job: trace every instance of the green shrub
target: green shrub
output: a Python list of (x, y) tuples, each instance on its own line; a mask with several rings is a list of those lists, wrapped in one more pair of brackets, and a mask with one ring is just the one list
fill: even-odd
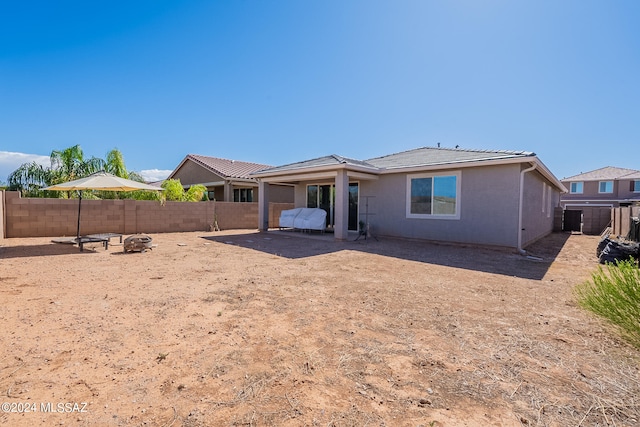
[(640, 272), (635, 261), (628, 260), (611, 264), (607, 263), (605, 268), (600, 266), (597, 271), (592, 274), (591, 279), (577, 286), (574, 291), (580, 306), (606, 319), (618, 328), (622, 336), (635, 346), (640, 348)]

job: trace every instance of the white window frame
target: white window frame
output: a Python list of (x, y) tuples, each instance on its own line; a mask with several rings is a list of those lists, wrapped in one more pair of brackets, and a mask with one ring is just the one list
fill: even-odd
[[(584, 183), (582, 182), (571, 182), (570, 185), (570, 194), (583, 194), (584, 190)], [(574, 191), (574, 184), (576, 187), (576, 191)], [(579, 191), (577, 191), (577, 188), (579, 184)]]
[[(598, 193), (601, 194), (612, 194), (614, 189), (614, 182), (610, 180), (606, 181), (599, 181), (598, 186)], [(611, 185), (611, 191), (602, 191), (601, 188), (602, 184), (607, 184), (610, 183)]]
[[(461, 204), (461, 171), (450, 171), (452, 172), (432, 173), (424, 173), (407, 175), (406, 182), (406, 217), (413, 219), (426, 219), (449, 220), (460, 220)], [(441, 177), (447, 177), (452, 176), (456, 177), (455, 214), (416, 214), (411, 212), (411, 188), (412, 180), (415, 179)]]

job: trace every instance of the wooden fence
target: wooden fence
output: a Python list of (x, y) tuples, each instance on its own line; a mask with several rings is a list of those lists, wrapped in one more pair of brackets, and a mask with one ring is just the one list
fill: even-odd
[[(220, 229), (258, 229), (258, 203), (210, 202), (168, 202), (125, 200), (83, 200), (81, 207), (81, 235), (111, 232), (123, 234), (199, 231), (212, 231), (216, 222)], [(22, 198), (19, 192), (0, 191), (0, 238), (75, 236), (77, 231), (78, 207), (78, 199)], [(269, 227), (277, 227), (280, 211), (294, 207), (292, 203), (269, 203)]]
[(634, 206), (630, 207), (624, 207), (612, 208), (611, 213), (611, 235), (616, 236), (626, 237), (630, 230), (632, 217), (636, 218), (640, 216), (640, 206)]

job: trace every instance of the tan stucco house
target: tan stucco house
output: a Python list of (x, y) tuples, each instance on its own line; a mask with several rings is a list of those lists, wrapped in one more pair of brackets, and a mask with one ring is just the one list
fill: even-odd
[[(207, 187), (209, 200), (233, 202), (257, 202), (259, 198), (257, 180), (249, 174), (273, 167), (268, 165), (193, 154), (188, 154), (172, 172), (167, 179), (179, 179), (184, 188), (197, 184), (201, 184)], [(284, 203), (293, 203), (293, 187), (289, 185), (274, 187), (271, 202)]]
[(292, 185), (295, 189), (294, 206), (321, 208), (327, 211), (327, 228), (334, 233), (336, 239), (347, 239), (349, 232), (358, 230), (363, 221), (375, 235), (510, 247), (520, 249), (553, 231), (554, 208), (559, 205), (560, 193), (566, 190), (559, 180), (553, 175), (533, 152), (476, 150), (424, 147), (366, 160), (358, 160), (332, 155), (257, 171), (250, 174), (259, 182), (259, 229), (268, 229), (268, 205), (274, 185)]

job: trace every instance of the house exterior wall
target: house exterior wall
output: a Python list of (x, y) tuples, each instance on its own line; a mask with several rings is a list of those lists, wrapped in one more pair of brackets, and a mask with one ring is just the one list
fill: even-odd
[[(173, 174), (173, 179), (180, 179), (181, 184), (188, 186), (197, 184), (217, 182), (225, 181), (225, 178), (212, 172), (192, 161), (188, 160)], [(218, 201), (233, 201), (234, 195), (233, 193), (234, 189), (249, 188), (253, 188), (254, 202), (259, 201), (259, 188), (257, 182), (248, 182), (240, 184), (231, 182), (231, 184), (212, 186), (207, 186), (208, 191), (213, 191), (215, 200)], [(294, 199), (294, 193), (291, 186), (277, 185), (271, 185), (269, 200), (276, 203), (293, 203)]]
[(639, 179), (628, 179), (619, 181), (618, 194), (619, 198), (624, 199), (632, 199), (636, 200), (640, 199), (640, 191), (633, 191), (633, 185), (635, 181), (640, 181), (640, 177)]
[(187, 160), (173, 175), (173, 179), (179, 179), (183, 185), (191, 185), (210, 182), (224, 181), (224, 178), (189, 160)]
[(525, 247), (542, 237), (552, 232), (554, 227), (554, 208), (558, 206), (560, 197), (559, 191), (555, 189), (536, 171), (526, 172), (524, 178), (522, 238), (522, 246)]
[[(359, 180), (359, 220), (369, 222), (371, 232), (375, 235), (511, 247), (518, 247), (519, 202), (520, 198), (520, 172), (525, 167), (517, 164), (443, 170), (438, 172), (460, 172), (460, 219), (427, 219), (406, 218), (407, 173), (380, 175), (378, 180)], [(522, 247), (532, 243), (553, 231), (554, 221), (554, 209), (559, 203), (560, 193), (535, 170), (524, 174)], [(302, 182), (295, 186), (295, 207), (306, 207), (306, 183)], [(365, 200), (368, 201), (369, 217), (365, 218)]]
[[(583, 181), (583, 193), (567, 193), (562, 196), (561, 202), (562, 206), (590, 204), (595, 205), (605, 205), (613, 207), (619, 206), (620, 202), (630, 198), (640, 198), (640, 193), (635, 193), (629, 190), (631, 184), (629, 180), (613, 180), (613, 193), (599, 193), (599, 185), (600, 181)], [(561, 181), (569, 190), (572, 182), (565, 181)]]
[[(289, 185), (279, 185), (275, 184), (270, 186), (269, 195), (269, 202), (274, 203), (294, 203), (294, 187)], [(255, 192), (256, 196), (258, 196), (260, 192)], [(257, 187), (254, 191), (259, 191)]]
[[(460, 219), (419, 219), (406, 217), (407, 174), (393, 174), (381, 175), (377, 181), (361, 181), (360, 196), (376, 196), (369, 199), (370, 224), (374, 234), (410, 238), (513, 247), (517, 246), (519, 183), (520, 165), (493, 166), (460, 169)], [(361, 205), (360, 212), (362, 217), (363, 210)]]

